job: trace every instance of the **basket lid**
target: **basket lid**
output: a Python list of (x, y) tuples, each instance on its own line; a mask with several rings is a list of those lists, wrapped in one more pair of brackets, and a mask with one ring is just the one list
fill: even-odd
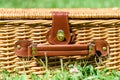
[(116, 8), (110, 8), (112, 9), (108, 8), (102, 9), (97, 9), (83, 8), (63, 9), (47, 9), (41, 8), (43, 9), (0, 9), (0, 19), (51, 19), (52, 17), (52, 13), (50, 12), (55, 11), (64, 11), (69, 12), (69, 13), (68, 17), (74, 19), (78, 18), (81, 19), (90, 19), (92, 18), (95, 19), (93, 18), (97, 19), (95, 18), (99, 19), (104, 18), (102, 19), (106, 18), (104, 19), (113, 18), (120, 18), (120, 9)]

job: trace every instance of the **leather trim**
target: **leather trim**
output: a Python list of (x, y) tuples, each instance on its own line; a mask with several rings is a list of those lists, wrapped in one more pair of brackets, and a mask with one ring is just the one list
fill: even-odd
[[(96, 48), (96, 52), (98, 56), (106, 56), (109, 52), (109, 43), (108, 45), (107, 41), (103, 40), (95, 40), (91, 43), (95, 44)], [(105, 49), (107, 50), (103, 50), (103, 47), (107, 48)]]
[(38, 45), (36, 46), (37, 50), (42, 51), (47, 51), (45, 50), (50, 51), (74, 51), (77, 50), (75, 51), (79, 50), (77, 51), (82, 50), (88, 50), (89, 49), (88, 45), (89, 46), (88, 44), (70, 44), (68, 45)]
[[(74, 45), (70, 44), (72, 45), (44, 45), (30, 46), (28, 48), (28, 56), (46, 56), (44, 55), (49, 56), (65, 56), (80, 55), (88, 55), (89, 53), (89, 45), (85, 44), (79, 45), (81, 44), (72, 44)], [(36, 49), (35, 50), (35, 54), (32, 54), (32, 48)]]
[[(15, 48), (14, 51), (17, 56), (26, 57), (28, 57), (28, 46), (29, 46), (33, 43), (31, 41), (25, 40), (20, 40), (16, 42), (14, 48)], [(17, 47), (19, 44), (20, 48), (18, 49)]]
[[(49, 30), (46, 36), (47, 39), (50, 44), (69, 44), (71, 40), (70, 30), (68, 22), (68, 12), (52, 12), (52, 29), (51, 27), (50, 32)], [(58, 30), (63, 30), (65, 35), (65, 37), (64, 41), (58, 41), (56, 37), (56, 35)]]
[[(14, 51), (17, 56), (25, 57), (40, 56), (46, 56), (44, 55), (49, 56), (66, 56), (81, 55), (87, 55), (91, 54), (94, 55), (107, 56), (105, 55), (109, 54), (109, 46), (107, 42), (103, 40), (95, 40), (89, 44), (77, 44), (61, 45), (45, 45), (39, 44), (35, 45), (37, 44), (32, 44), (32, 42), (27, 40), (19, 40), (21, 41), (17, 41), (15, 44), (15, 49)], [(20, 48), (16, 47), (19, 45), (22, 47)], [(106, 47), (104, 51), (103, 48), (103, 47)]]

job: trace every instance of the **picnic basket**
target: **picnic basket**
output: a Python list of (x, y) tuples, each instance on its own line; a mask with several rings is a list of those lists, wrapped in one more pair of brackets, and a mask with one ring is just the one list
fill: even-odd
[[(98, 69), (102, 69), (105, 67), (110, 70), (114, 69), (116, 70), (120, 70), (120, 10), (116, 8), (110, 9), (91, 9), (87, 8), (89, 9), (0, 9), (0, 66), (1, 70), (4, 69), (8, 70), (10, 72), (17, 70), (20, 74), (24, 73), (25, 71), (28, 75), (31, 71), (32, 72), (38, 75), (42, 75), (45, 71), (45, 67), (41, 64), (38, 63), (41, 59), (44, 63), (45, 61), (45, 57), (36, 57), (28, 58), (20, 57), (16, 56), (15, 52), (14, 51), (15, 42), (19, 40), (30, 40), (38, 44), (42, 44), (46, 45), (50, 43), (46, 40), (46, 34), (49, 30), (51, 28), (52, 22), (52, 13), (50, 12), (69, 12), (68, 16), (69, 24), (72, 30), (76, 34), (75, 43), (76, 44), (86, 44), (90, 42), (95, 39), (100, 39), (104, 40), (108, 42), (110, 48), (108, 56), (102, 57), (95, 57), (81, 56), (77, 55), (73, 56), (59, 56), (47, 57), (48, 59), (48, 66), (53, 69), (54, 68), (60, 67), (60, 59), (62, 59), (63, 63), (70, 62), (68, 63), (81, 62), (81, 64), (83, 60), (87, 61), (89, 65), (90, 64), (94, 65)], [(98, 61), (98, 65), (97, 66), (96, 63)], [(96, 60), (95, 62), (95, 58), (96, 58)]]

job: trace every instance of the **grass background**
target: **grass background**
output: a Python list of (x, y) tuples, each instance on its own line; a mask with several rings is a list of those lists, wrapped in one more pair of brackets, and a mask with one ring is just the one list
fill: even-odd
[(0, 0), (0, 8), (107, 8), (120, 7), (120, 0)]

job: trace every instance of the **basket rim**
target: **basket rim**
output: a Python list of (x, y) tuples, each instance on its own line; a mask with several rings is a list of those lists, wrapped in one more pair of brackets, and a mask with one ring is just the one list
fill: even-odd
[(69, 12), (69, 13), (68, 17), (74, 19), (95, 19), (93, 18), (97, 19), (101, 19), (101, 18), (105, 19), (114, 18), (112, 19), (116, 18), (120, 18), (120, 9), (118, 8), (60, 8), (62, 9), (58, 8), (33, 8), (29, 9), (31, 8), (26, 9), (28, 8), (24, 9), (20, 8), (16, 9), (13, 8), (9, 9), (4, 8), (0, 8), (0, 19), (51, 19), (52, 17), (52, 16), (51, 12), (53, 11), (57, 11), (61, 12), (59, 11)]

